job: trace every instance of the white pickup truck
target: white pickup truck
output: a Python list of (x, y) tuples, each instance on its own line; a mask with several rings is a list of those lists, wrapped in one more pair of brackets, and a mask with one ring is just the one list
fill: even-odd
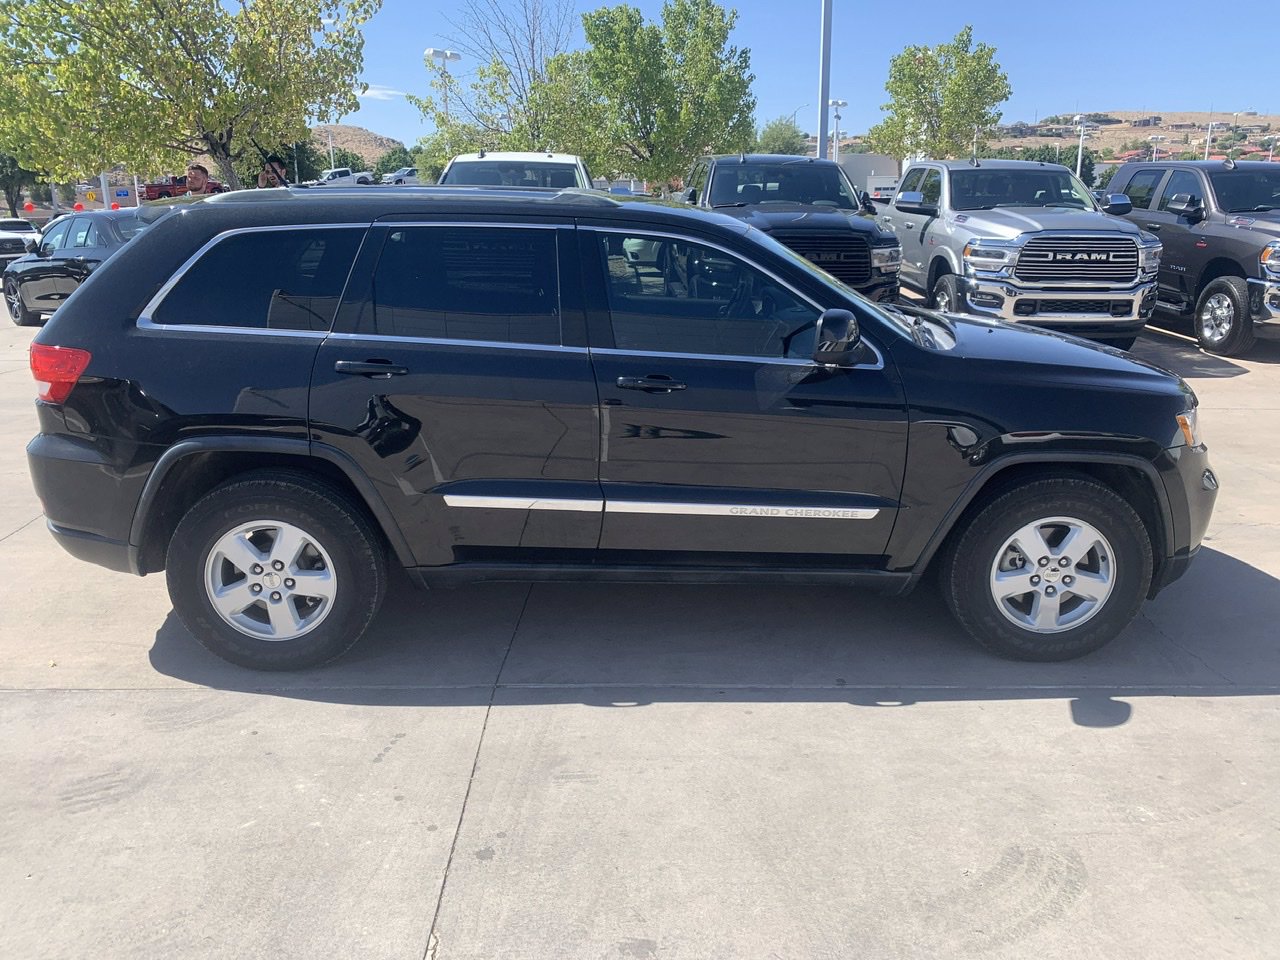
[(347, 186), (372, 184), (375, 180), (372, 171), (354, 172), (349, 168), (324, 169), (315, 183), (316, 186)]

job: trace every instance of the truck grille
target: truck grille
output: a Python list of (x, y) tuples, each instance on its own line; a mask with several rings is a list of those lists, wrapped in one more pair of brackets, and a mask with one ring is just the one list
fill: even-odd
[(9, 254), (25, 252), (23, 241), (15, 239), (2, 239), (0, 242), (0, 254)]
[(773, 233), (772, 237), (845, 283), (856, 286), (867, 283), (871, 277), (871, 263), (870, 248), (866, 239), (854, 234), (840, 235), (805, 233)]
[(1022, 248), (1014, 271), (1015, 277), (1021, 280), (1038, 283), (1071, 282), (1126, 283), (1136, 281), (1138, 266), (1137, 244), (1131, 239), (1119, 237), (1034, 237)]

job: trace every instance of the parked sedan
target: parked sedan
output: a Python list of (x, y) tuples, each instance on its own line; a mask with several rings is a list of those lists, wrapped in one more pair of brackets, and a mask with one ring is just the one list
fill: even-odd
[(113, 211), (89, 211), (65, 215), (50, 222), (40, 235), (32, 233), (26, 243), (26, 254), (8, 264), (3, 273), (4, 298), (11, 320), (18, 325), (33, 325), (41, 321), (41, 316), (53, 313), (91, 273), (129, 240), (166, 210), (145, 207)]
[(403, 167), (393, 172), (382, 175), (381, 182), (385, 184), (402, 185), (419, 185), (418, 170), (416, 167)]

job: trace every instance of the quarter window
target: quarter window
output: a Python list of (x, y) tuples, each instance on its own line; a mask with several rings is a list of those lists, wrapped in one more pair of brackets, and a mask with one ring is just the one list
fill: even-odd
[(87, 239), (92, 226), (91, 218), (85, 217), (75, 219), (68, 240), (65, 246), (70, 247), (83, 247), (87, 245)]
[(1164, 169), (1143, 169), (1134, 174), (1125, 191), (1135, 209), (1148, 209), (1154, 193), (1164, 175)]
[(76, 246), (93, 247), (107, 246), (109, 242), (105, 229), (105, 225), (99, 220), (90, 220), (88, 230), (84, 232), (83, 237), (81, 242), (77, 242)]
[(1158, 208), (1161, 211), (1165, 211), (1175, 195), (1182, 194), (1190, 195), (1195, 202), (1201, 200), (1203, 191), (1198, 178), (1194, 173), (1186, 170), (1175, 170), (1170, 177), (1162, 193)]
[(775, 358), (813, 356), (817, 311), (772, 277), (730, 254), (682, 238), (601, 233), (600, 250), (606, 278), (616, 348), (641, 352)]
[(380, 335), (546, 345), (560, 344), (560, 328), (556, 234), (552, 229), (444, 227), (396, 227), (388, 233), (375, 273), (372, 317), (367, 309), (359, 324)]
[(364, 232), (358, 229), (294, 229), (255, 231), (231, 235), (215, 244), (184, 274), (150, 317), (156, 324), (327, 331)]

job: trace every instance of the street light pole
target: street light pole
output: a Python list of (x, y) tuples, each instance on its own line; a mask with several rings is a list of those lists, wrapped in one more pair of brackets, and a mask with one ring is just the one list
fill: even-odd
[(841, 107), (848, 107), (848, 101), (840, 99), (829, 99), (829, 105), (834, 108), (834, 116), (835, 122), (833, 148), (833, 160), (839, 162), (840, 140), (841, 133), (840, 128), (841, 115), (839, 111)]
[(443, 97), (444, 113), (446, 122), (449, 118), (448, 97), (448, 62), (455, 62), (461, 59), (461, 53), (446, 49), (429, 47), (424, 50), (424, 57), (430, 60), (437, 59), (441, 60), (444, 83)]
[(817, 157), (825, 159), (827, 153), (828, 127), (828, 116), (827, 109), (830, 97), (830, 60), (831, 56), (832, 0), (822, 0), (821, 9), (820, 58), (820, 78), (818, 102), (820, 106), (817, 152)]
[(1077, 178), (1081, 177), (1083, 150), (1085, 131), (1084, 120), (1082, 115), (1075, 115), (1074, 120), (1079, 125), (1079, 140), (1076, 173)]
[(1206, 138), (1206, 143), (1205, 147), (1204, 160), (1208, 161), (1212, 142), (1212, 133), (1214, 124), (1212, 120), (1209, 123)]

